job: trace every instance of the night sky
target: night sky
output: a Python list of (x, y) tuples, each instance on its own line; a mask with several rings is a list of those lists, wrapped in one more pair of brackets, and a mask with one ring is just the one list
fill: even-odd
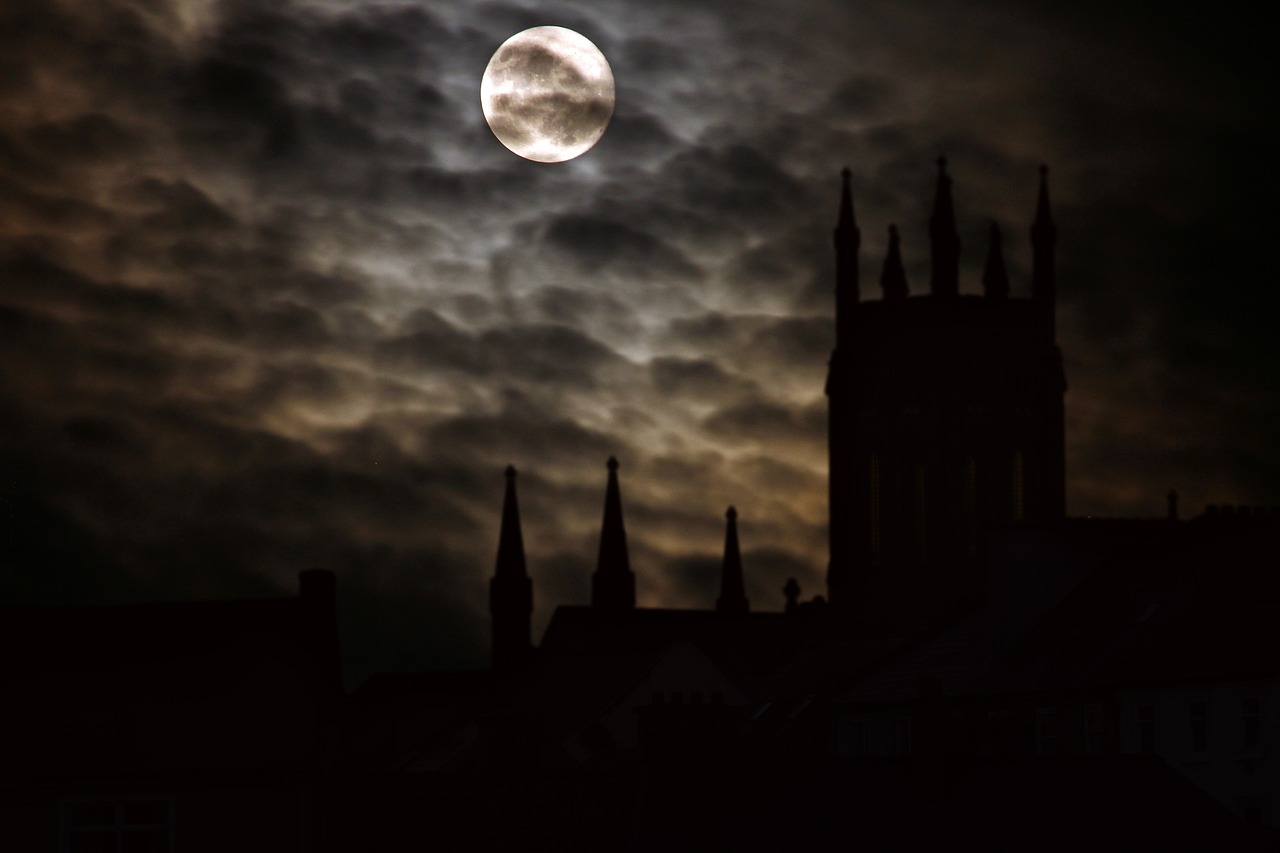
[[(1280, 504), (1280, 280), (1276, 277), (1280, 152), (1272, 35), (1243, 4), (798, 0), (584, 0), (578, 3), (364, 2), (257, 0), (0, 0), (0, 602), (62, 604), (293, 595), (300, 569), (336, 570), (349, 683), (376, 669), (456, 668), (488, 663), (487, 579), (492, 573), (506, 464), (516, 465), (535, 600), (535, 640), (558, 603), (588, 603), (609, 454), (617, 454), (640, 605), (712, 606), (727, 505), (737, 505), (752, 608), (780, 610), (784, 579), (797, 576), (806, 596), (822, 592), (826, 560), (825, 365), (833, 339), (833, 229), (842, 167), (850, 166), (862, 239), (863, 298), (875, 298), (889, 223), (899, 224), (911, 293), (928, 289), (927, 223), (938, 154), (951, 163), (962, 248), (962, 292), (978, 293), (989, 220), (1001, 224), (1015, 297), (1029, 293), (1029, 230), (1040, 162), (1047, 163), (1059, 238), (1059, 337), (1066, 365), (1068, 513), (1083, 516), (1159, 516), (1172, 486), (1190, 515), (1209, 503)], [(547, 165), (520, 160), (495, 141), (479, 108), (479, 79), (494, 49), (516, 31), (547, 23), (577, 29), (600, 47), (615, 71), (617, 110), (598, 147), (570, 163)]]

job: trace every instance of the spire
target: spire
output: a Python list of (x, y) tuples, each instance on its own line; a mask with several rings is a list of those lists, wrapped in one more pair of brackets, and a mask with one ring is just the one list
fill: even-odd
[(901, 255), (899, 234), (896, 225), (889, 225), (889, 245), (880, 281), (885, 301), (899, 300), (906, 298), (908, 291), (906, 277)]
[(930, 219), (931, 251), (931, 291), (934, 296), (953, 296), (958, 294), (960, 244), (956, 226), (952, 190), (952, 181), (946, 170), (947, 161), (944, 156), (937, 159), (938, 175), (933, 212)]
[(615, 457), (610, 457), (607, 463), (609, 471), (597, 569), (593, 576), (592, 606), (601, 609), (616, 611), (633, 609), (635, 605), (635, 577), (630, 569), (617, 472), (619, 465)]
[(836, 256), (836, 301), (837, 349), (842, 339), (847, 339), (847, 328), (859, 299), (859, 280), (858, 257), (860, 246), (860, 231), (857, 226), (853, 206), (851, 188), (851, 172), (846, 166), (841, 173), (842, 181), (841, 198), (837, 224), (833, 234)]
[(1003, 257), (1000, 231), (996, 222), (992, 220), (990, 224), (988, 253), (985, 264), (983, 276), (984, 295), (990, 298), (1006, 298), (1009, 294), (1009, 280)]
[(748, 610), (748, 600), (745, 595), (743, 572), (736, 524), (737, 514), (735, 507), (730, 506), (726, 512), (727, 526), (722, 566), (720, 594), (716, 603), (716, 611), (722, 614), (745, 614)]
[(525, 577), (527, 573), (516, 487), (517, 470), (509, 464), (505, 470), (506, 484), (501, 524), (499, 545), (495, 571), (495, 577)]
[(1047, 181), (1048, 167), (1041, 164), (1039, 191), (1035, 219), (1031, 228), (1031, 241), (1033, 249), (1033, 267), (1032, 294), (1033, 299), (1046, 303), (1051, 321), (1056, 297), (1056, 279), (1054, 258), (1057, 232), (1051, 213)]
[(527, 572), (516, 490), (516, 469), (509, 464), (505, 472), (506, 484), (495, 573), (490, 583), (490, 606), (492, 634), (492, 666), (495, 671), (507, 671), (518, 668), (532, 652), (530, 618), (533, 606), (532, 585)]

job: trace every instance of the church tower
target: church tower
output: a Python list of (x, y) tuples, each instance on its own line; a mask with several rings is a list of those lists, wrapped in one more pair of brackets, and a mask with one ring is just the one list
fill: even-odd
[(827, 587), (832, 605), (844, 611), (882, 613), (979, 599), (983, 593), (983, 534), (991, 524), (1061, 518), (1065, 510), (1063, 401), (1066, 385), (1054, 329), (1056, 231), (1049, 208), (1046, 170), (1042, 167), (1038, 203), (1032, 228), (1033, 276), (1030, 298), (1011, 298), (998, 227), (992, 223), (980, 295), (959, 293), (959, 251), (951, 176), (939, 158), (934, 207), (929, 224), (931, 274), (928, 294), (910, 295), (897, 228), (892, 227), (881, 279), (882, 299), (861, 301), (857, 292), (860, 235), (854, 222), (849, 172), (844, 172), (836, 231), (836, 343), (828, 371), (830, 556)]

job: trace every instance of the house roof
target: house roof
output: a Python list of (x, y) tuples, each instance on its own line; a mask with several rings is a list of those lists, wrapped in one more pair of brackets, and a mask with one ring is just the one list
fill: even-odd
[(67, 607), (0, 608), (0, 694), (8, 717), (22, 722), (5, 733), (16, 768), (40, 775), (165, 772), (306, 765), (315, 759), (326, 736), (326, 714), (340, 695), (336, 632), (330, 595), (275, 600)]

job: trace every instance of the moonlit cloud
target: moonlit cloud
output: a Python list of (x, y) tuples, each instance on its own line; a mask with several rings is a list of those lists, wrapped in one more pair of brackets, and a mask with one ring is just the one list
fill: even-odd
[[(522, 3), (9, 0), (0, 11), (0, 476), (9, 544), (0, 592), (10, 602), (69, 602), (277, 594), (311, 565), (338, 571), (350, 677), (379, 668), (477, 666), (487, 659), (486, 581), (492, 569), (505, 464), (517, 465), (539, 632), (556, 604), (588, 600), (608, 455), (617, 454), (641, 603), (690, 607), (712, 603), (726, 505), (738, 506), (751, 606), (778, 610), (787, 576), (820, 593), (826, 564), (824, 371), (832, 337), (830, 244), (840, 167), (850, 165), (863, 241), (863, 295), (875, 297), (889, 223), (899, 224), (911, 292), (927, 288), (927, 221), (936, 155), (950, 158), (962, 245), (962, 291), (977, 292), (989, 220), (1002, 225), (1014, 294), (1025, 295), (1037, 164), (1048, 161), (1060, 239), (1059, 336), (1068, 362), (1068, 507), (1073, 514), (1156, 515), (1170, 486), (1190, 512), (1209, 502), (1276, 504), (1280, 475), (1272, 437), (1280, 431), (1278, 299), (1268, 250), (1276, 224), (1274, 69), (1246, 23), (1140, 3), (1018, 6), (966, 0), (906, 2), (565, 2), (538, 8)], [(547, 167), (518, 160), (492, 138), (479, 107), (479, 78), (494, 49), (516, 31), (545, 23), (579, 30), (605, 52), (618, 83), (615, 116), (596, 149), (572, 162)]]

